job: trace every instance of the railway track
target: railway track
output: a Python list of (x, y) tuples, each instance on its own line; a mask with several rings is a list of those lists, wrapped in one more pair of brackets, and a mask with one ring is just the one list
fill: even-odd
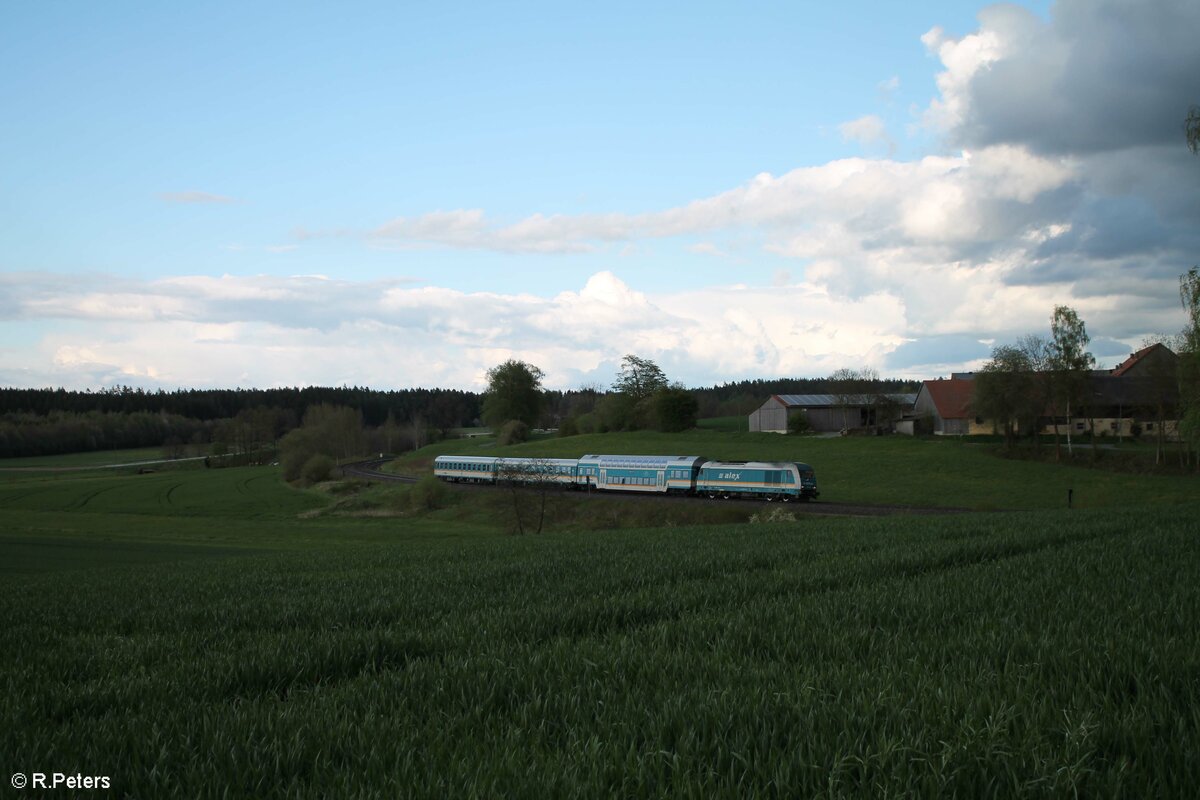
[[(845, 516), (868, 517), (900, 515), (939, 515), (967, 513), (972, 509), (863, 504), (834, 501), (791, 502), (783, 507), (798, 514), (822, 516)], [(732, 502), (765, 506), (779, 505), (760, 499), (733, 499), (729, 500), (688, 497), (677, 495), (640, 495), (632, 496), (618, 492), (595, 490), (576, 492), (576, 496), (585, 497), (600, 502), (696, 502), (719, 503)], [(382, 471), (382, 466), (391, 458), (376, 458), (341, 466), (342, 475), (372, 481), (413, 484), (420, 479)], [(452, 489), (469, 490), (495, 491), (498, 487), (485, 485), (448, 484)]]
[(342, 473), (346, 477), (353, 477), (384, 482), (403, 483), (411, 484), (416, 483), (419, 479), (386, 472), (382, 470), (382, 465), (392, 458), (376, 458), (344, 465), (340, 468)]

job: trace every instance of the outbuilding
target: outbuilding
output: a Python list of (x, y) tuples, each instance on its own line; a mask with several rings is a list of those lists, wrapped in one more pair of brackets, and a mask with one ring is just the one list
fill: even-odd
[(991, 424), (973, 416), (971, 405), (974, 381), (969, 379), (954, 377), (949, 379), (925, 380), (916, 396), (913, 414), (919, 424), (936, 435), (967, 435), (993, 432)]
[(889, 393), (877, 395), (867, 394), (844, 395), (822, 394), (797, 395), (793, 394), (773, 395), (749, 416), (749, 432), (787, 433), (789, 415), (798, 411), (804, 413), (810, 430), (818, 432), (832, 432), (880, 425), (890, 428), (894, 420), (898, 419), (911, 408), (916, 398), (915, 394)]

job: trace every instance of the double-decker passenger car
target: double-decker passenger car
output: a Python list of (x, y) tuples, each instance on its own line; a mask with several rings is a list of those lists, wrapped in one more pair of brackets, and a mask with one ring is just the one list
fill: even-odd
[(544, 480), (568, 486), (577, 484), (578, 461), (574, 459), (542, 459), (479, 457), (446, 455), (436, 457), (434, 463), (434, 476), (450, 482), (494, 483), (498, 481), (539, 482)]
[(690, 493), (694, 487), (695, 477), (704, 458), (696, 456), (586, 455), (578, 460), (581, 483), (600, 489), (620, 491), (670, 493)]

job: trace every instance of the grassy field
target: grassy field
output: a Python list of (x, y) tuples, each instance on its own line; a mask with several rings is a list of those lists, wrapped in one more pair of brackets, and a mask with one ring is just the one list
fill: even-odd
[[(1200, 777), (1200, 639), (1200, 548), (1196, 547), (1197, 504), (1183, 504), (1168, 480), (1159, 506), (852, 520), (813, 517), (784, 525), (719, 525), (515, 536), (433, 514), (409, 518), (322, 517), (329, 495), (286, 487), (271, 467), (143, 475), (0, 475), (0, 679), (6, 701), (0, 709), (0, 751), (11, 772), (55, 771), (112, 776), (114, 796), (398, 797), (595, 796), (1192, 796)], [(847, 464), (862, 458), (858, 441), (834, 440)], [(917, 449), (887, 456), (921, 466)], [(832, 448), (811, 461), (838, 463)], [(973, 460), (968, 447), (943, 457)], [(953, 482), (950, 468), (928, 479)]]
[(697, 427), (703, 430), (730, 432), (742, 432), (748, 430), (747, 416), (740, 416), (719, 417), (703, 419), (698, 421)]
[(716, 459), (805, 461), (815, 468), (823, 501), (996, 510), (1009, 509), (1066, 508), (1070, 489), (1075, 508), (1176, 504), (1200, 498), (1200, 483), (1195, 475), (1144, 475), (1101, 471), (1073, 465), (1010, 460), (997, 457), (995, 445), (946, 438), (924, 439), (901, 436), (877, 437), (791, 437), (774, 434), (699, 430), (680, 434), (640, 432), (539, 439), (509, 448), (497, 447), (494, 439), (452, 440), (427, 447), (396, 461), (397, 470), (415, 474), (429, 468), (436, 454), (519, 455), (577, 458), (587, 453), (616, 453), (701, 455)]
[(111, 450), (58, 455), (0, 459), (0, 469), (26, 468), (30, 467), (49, 468), (70, 468), (93, 467), (163, 460), (162, 448), (139, 448), (135, 449)]

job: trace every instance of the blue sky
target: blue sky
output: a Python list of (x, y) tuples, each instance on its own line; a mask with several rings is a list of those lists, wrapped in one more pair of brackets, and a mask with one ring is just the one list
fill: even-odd
[[(542, 365), (552, 386), (607, 381), (625, 351), (655, 357), (691, 385), (754, 376), (825, 374), (842, 365), (920, 377), (973, 364), (998, 340), (1044, 330), (1056, 302), (1079, 307), (1102, 355), (1112, 362), (1150, 333), (1177, 330), (1170, 290), (1196, 237), (1197, 192), (1169, 179), (1191, 163), (1177, 128), (1190, 102), (1197, 49), (1172, 34), (1196, 19), (1188, 3), (1078, 2), (1002, 6), (962, 3), (793, 3), (759, 6), (610, 4), (587, 12), (560, 3), (402, 8), (394, 4), (23, 4), (0, 13), (0, 288), (0, 381), (10, 385), (267, 385), (321, 383), (477, 386), (487, 365), (514, 356)], [(1111, 140), (1098, 142), (1067, 98), (1107, 98), (1148, 120), (1145, 126), (1110, 124)], [(1133, 274), (1141, 286), (1133, 300), (1115, 285)]]

